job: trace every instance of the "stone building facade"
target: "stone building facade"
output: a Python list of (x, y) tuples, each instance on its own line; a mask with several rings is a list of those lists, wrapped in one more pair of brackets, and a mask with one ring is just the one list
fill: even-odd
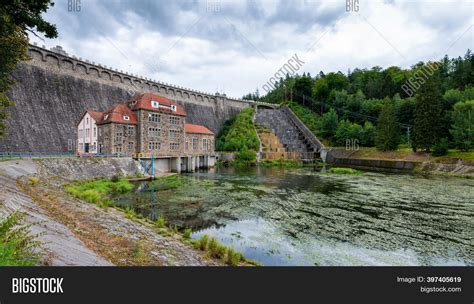
[[(126, 103), (115, 104), (104, 112), (95, 112), (96, 118), (94, 125), (97, 129), (97, 152), (104, 154), (114, 154), (129, 155), (142, 159), (157, 158), (157, 168), (167, 168), (179, 171), (188, 170), (215, 163), (214, 146), (215, 142), (214, 133), (204, 126), (186, 123), (186, 112), (182, 106), (162, 96), (149, 93), (136, 96)], [(78, 153), (84, 152), (78, 150)]]

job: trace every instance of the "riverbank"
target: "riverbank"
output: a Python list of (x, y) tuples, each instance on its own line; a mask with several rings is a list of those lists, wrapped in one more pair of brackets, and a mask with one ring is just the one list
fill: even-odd
[(68, 159), (34, 161), (26, 160), (4, 162), (0, 163), (0, 179), (6, 188), (0, 195), (0, 213), (4, 218), (14, 210), (18, 210), (26, 214), (28, 223), (32, 224), (31, 231), (45, 245), (39, 249), (43, 257), (43, 263), (49, 265), (78, 265), (82, 266), (103, 265), (126, 265), (193, 266), (224, 265), (223, 261), (213, 258), (205, 252), (194, 248), (191, 243), (182, 240), (183, 235), (165, 227), (158, 227), (145, 219), (128, 215), (123, 211), (113, 208), (102, 208), (75, 198), (64, 191), (64, 185), (78, 179), (90, 179), (98, 176), (109, 177), (119, 174), (123, 176), (134, 176), (139, 170), (137, 163), (130, 159), (102, 159), (98, 160)]
[(333, 165), (350, 167), (358, 169), (402, 173), (413, 173), (452, 176), (470, 178), (474, 178), (474, 152), (462, 152), (451, 150), (446, 156), (434, 157), (427, 153), (421, 152), (414, 152), (410, 149), (402, 149), (395, 151), (379, 151), (374, 148), (364, 148), (357, 150), (347, 150), (343, 148), (328, 148), (326, 156), (326, 162)]

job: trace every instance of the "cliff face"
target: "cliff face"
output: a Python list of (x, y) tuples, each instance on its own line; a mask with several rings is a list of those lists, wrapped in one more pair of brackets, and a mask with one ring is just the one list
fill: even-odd
[(6, 120), (9, 126), (6, 136), (0, 142), (0, 151), (33, 152), (59, 152), (74, 151), (77, 139), (76, 125), (86, 109), (103, 111), (113, 104), (126, 101), (134, 94), (145, 92), (154, 92), (174, 100), (183, 105), (187, 113), (186, 122), (204, 125), (217, 134), (224, 122), (234, 116), (250, 104), (243, 102), (224, 98), (159, 84), (130, 76), (119, 72), (115, 74), (109, 69), (99, 70), (98, 66), (88, 65), (81, 61), (71, 62), (75, 59), (57, 54), (43, 53), (30, 48), (31, 61), (19, 65), (13, 76), (16, 80), (16, 85), (7, 94), (16, 105), (9, 109), (10, 117)]

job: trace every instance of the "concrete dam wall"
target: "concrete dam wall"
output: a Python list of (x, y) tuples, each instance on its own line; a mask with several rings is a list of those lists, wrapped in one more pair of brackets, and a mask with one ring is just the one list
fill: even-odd
[(77, 137), (76, 126), (85, 109), (103, 111), (115, 103), (124, 102), (134, 95), (145, 92), (153, 92), (167, 97), (183, 105), (187, 113), (187, 122), (206, 126), (217, 134), (224, 122), (238, 113), (244, 108), (252, 106), (254, 102), (234, 99), (221, 95), (206, 93), (167, 84), (130, 74), (74, 57), (71, 57), (61, 50), (49, 50), (30, 44), (29, 51), (31, 60), (20, 64), (13, 74), (17, 84), (7, 94), (16, 105), (8, 109), (10, 113), (7, 123), (9, 127), (6, 135), (0, 142), (0, 151), (29, 152), (61, 152), (74, 151)]

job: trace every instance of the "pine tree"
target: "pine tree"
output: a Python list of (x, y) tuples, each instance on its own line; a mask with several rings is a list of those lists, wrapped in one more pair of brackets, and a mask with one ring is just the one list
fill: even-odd
[(440, 129), (441, 113), (442, 109), (441, 102), (442, 97), (440, 88), (441, 84), (439, 75), (439, 71), (435, 71), (433, 74), (425, 79), (425, 83), (421, 85), (417, 93), (414, 115), (414, 128), (412, 146), (415, 152), (417, 148), (425, 149), (429, 153), (432, 146), (436, 144), (439, 140), (440, 134)]
[(395, 105), (391, 101), (387, 96), (384, 100), (384, 104), (379, 116), (376, 136), (375, 140), (377, 149), (385, 151), (390, 150), (396, 150), (400, 141), (400, 130), (397, 119), (397, 113)]

